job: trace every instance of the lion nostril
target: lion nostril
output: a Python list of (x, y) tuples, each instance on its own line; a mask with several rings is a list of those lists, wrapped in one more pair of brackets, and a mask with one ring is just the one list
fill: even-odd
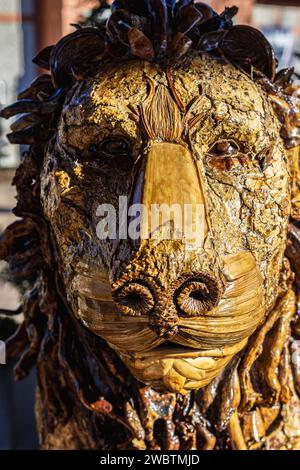
[(126, 284), (119, 289), (114, 293), (114, 299), (123, 313), (127, 315), (138, 316), (149, 313), (154, 306), (154, 298), (149, 288), (145, 285), (138, 282), (131, 282)]
[(198, 277), (187, 279), (182, 284), (177, 290), (175, 294), (175, 299), (177, 306), (182, 314), (189, 316), (198, 316), (203, 314), (210, 310), (217, 305), (220, 299), (220, 290), (218, 282), (209, 275), (202, 275)]
[(191, 284), (193, 285), (189, 287), (191, 288), (189, 289), (196, 289), (190, 291), (189, 296), (190, 298), (195, 300), (198, 301), (205, 301), (205, 300), (209, 294), (209, 290), (205, 284), (201, 283), (195, 283), (197, 282)]
[(128, 295), (124, 297), (124, 301), (129, 305), (135, 306), (139, 306), (142, 302), (143, 304), (143, 299), (140, 295), (132, 293), (133, 294), (128, 294)]

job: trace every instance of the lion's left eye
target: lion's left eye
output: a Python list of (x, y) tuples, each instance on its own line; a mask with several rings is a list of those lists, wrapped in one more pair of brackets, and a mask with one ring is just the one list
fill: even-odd
[(237, 152), (238, 148), (237, 147), (233, 142), (227, 141), (220, 141), (215, 144), (210, 153), (212, 153), (216, 155), (231, 155)]
[(131, 151), (131, 147), (129, 143), (126, 139), (122, 138), (118, 138), (114, 139), (107, 139), (102, 142), (98, 147), (99, 152), (106, 156), (111, 157), (126, 156), (130, 155)]

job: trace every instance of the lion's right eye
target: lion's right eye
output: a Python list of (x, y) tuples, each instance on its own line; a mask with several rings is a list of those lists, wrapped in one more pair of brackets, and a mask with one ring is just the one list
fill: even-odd
[(97, 146), (97, 150), (102, 154), (103, 154), (108, 157), (114, 158), (115, 157), (125, 157), (131, 155), (131, 145), (125, 138), (119, 137), (118, 138), (106, 139)]
[(122, 173), (130, 171), (134, 164), (132, 153), (132, 148), (130, 142), (126, 139), (122, 137), (115, 137), (106, 139), (99, 143), (92, 145), (88, 151), (83, 153), (82, 155), (85, 160), (97, 168), (104, 169), (107, 174), (112, 169)]

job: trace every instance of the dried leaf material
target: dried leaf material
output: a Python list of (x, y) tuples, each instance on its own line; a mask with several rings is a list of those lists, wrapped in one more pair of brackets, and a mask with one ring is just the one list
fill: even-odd
[(37, 100), (43, 100), (44, 96), (48, 96), (54, 93), (54, 88), (52, 83), (51, 76), (47, 74), (42, 74), (32, 81), (32, 82), (28, 88), (22, 91), (18, 94), (18, 100), (28, 99)]
[[(255, 67), (269, 77), (273, 79), (275, 63), (271, 46), (258, 31), (247, 26), (233, 27), (232, 19), (238, 11), (235, 7), (225, 9), (223, 13), (219, 15), (210, 7), (204, 3), (196, 4), (192, 1), (181, 0), (175, 4), (160, 0), (143, 2), (129, 2), (115, 1), (106, 27), (102, 24), (94, 28), (81, 28), (61, 41), (53, 48), (46, 48), (33, 60), (39, 65), (45, 68), (51, 68), (54, 82), (59, 86), (71, 86), (73, 74), (86, 76), (90, 69), (89, 63), (104, 58), (105, 53), (114, 57), (124, 58), (130, 56), (146, 59), (160, 59), (164, 57), (176, 58), (185, 54), (193, 44), (196, 49), (209, 52), (219, 50), (230, 60), (237, 64), (248, 72), (251, 66)], [(72, 43), (72, 60), (67, 50)], [(103, 42), (106, 31), (106, 48)], [(77, 54), (76, 49), (81, 50), (76, 58)], [(229, 32), (228, 38), (225, 32)]]
[(197, 45), (198, 49), (207, 52), (219, 51), (229, 60), (240, 67), (248, 73), (252, 74), (254, 68), (263, 73), (272, 80), (275, 78), (276, 64), (275, 56), (272, 47), (261, 32), (250, 26), (237, 25), (227, 29), (221, 29), (217, 31), (211, 31), (201, 36)]
[(172, 97), (167, 87), (159, 84), (155, 90), (151, 82), (151, 91), (148, 100), (142, 105), (141, 110), (143, 123), (147, 136), (152, 140), (157, 140), (175, 142), (179, 142), (183, 131), (182, 117), (179, 109)]
[(238, 408), (240, 401), (241, 396), (240, 391), (239, 379), (238, 374), (236, 370), (233, 371), (232, 378), (231, 392), (232, 396), (232, 413), (229, 419), (229, 433), (232, 444), (233, 450), (248, 450), (242, 430), (238, 413)]
[(128, 39), (131, 49), (131, 53), (135, 56), (145, 60), (151, 60), (154, 56), (154, 52), (153, 47), (150, 40), (140, 31), (136, 28), (131, 28), (128, 34)]
[[(39, 65), (51, 69), (51, 75), (42, 75), (17, 97), (19, 101), (1, 112), (4, 117), (20, 115), (12, 126), (11, 141), (33, 144), (24, 154), (14, 179), (18, 195), (15, 213), (20, 219), (5, 231), (0, 241), (0, 257), (7, 260), (15, 277), (29, 279), (34, 284), (21, 306), (25, 321), (7, 345), (9, 356), (18, 360), (14, 375), (23, 379), (35, 364), (38, 377), (37, 420), (43, 449), (139, 449), (150, 450), (239, 449), (300, 448), (299, 397), (299, 374), (293, 361), (299, 330), (299, 314), (295, 299), (299, 299), (300, 237), (297, 220), (298, 191), (299, 91), (292, 83), (292, 70), (274, 73), (273, 52), (266, 40), (253, 28), (233, 26), (235, 6), (218, 15), (210, 6), (191, 0), (115, 0), (108, 23), (96, 22), (92, 28), (81, 28), (35, 58)], [(114, 237), (99, 237), (98, 206), (118, 208), (119, 196), (139, 204), (201, 205), (200, 243), (193, 243), (176, 225), (172, 211), (165, 224), (162, 216), (145, 239), (130, 238), (129, 231), (135, 233), (135, 213), (127, 213), (124, 221), (118, 217), (123, 209), (116, 210), (116, 226), (125, 231)], [(194, 227), (196, 213), (192, 211), (187, 227)]]
[(25, 325), (23, 322), (17, 329), (13, 336), (10, 337), (8, 341), (6, 341), (6, 348), (7, 360), (9, 361), (18, 359), (23, 352), (24, 354), (24, 350), (28, 347), (29, 343), (28, 337), (26, 331)]
[(28, 145), (38, 145), (39, 142), (47, 140), (48, 136), (49, 136), (47, 131), (46, 134), (43, 138), (43, 136), (41, 130), (42, 130), (40, 126), (30, 126), (24, 131), (20, 131), (7, 134), (8, 139), (11, 144)]
[[(145, 155), (146, 163), (143, 182), (134, 189), (134, 201), (138, 201), (139, 192), (142, 192), (140, 201), (146, 209), (141, 220), (141, 239), (172, 239), (180, 234), (185, 243), (195, 247), (203, 247), (204, 241), (208, 231), (205, 211), (199, 211), (199, 206), (204, 207), (204, 199), (203, 190), (199, 181), (198, 174), (191, 154), (184, 146), (176, 144), (163, 142), (154, 142)], [(163, 228), (161, 218), (154, 219), (154, 207), (161, 207), (164, 203), (169, 207), (181, 208), (183, 212), (186, 204), (190, 206), (189, 218), (186, 222), (186, 234), (182, 233), (182, 218), (175, 213), (165, 214), (164, 221), (167, 231)], [(174, 173), (179, 174), (185, 173), (187, 177), (179, 186), (176, 180), (172, 181), (169, 176)], [(218, 298), (219, 292), (217, 284), (212, 280), (211, 287)]]
[[(71, 34), (60, 40), (56, 45), (47, 47), (34, 60), (39, 66), (50, 70), (54, 86), (63, 89), (71, 87), (75, 82), (93, 75), (107, 58), (122, 59), (137, 57), (144, 60), (177, 60), (193, 49), (222, 56), (251, 74), (257, 71), (274, 80), (275, 62), (273, 50), (270, 45), (260, 32), (248, 26), (233, 26), (232, 19), (237, 12), (236, 7), (227, 8), (219, 15), (210, 7), (202, 3), (196, 4), (192, 1), (181, 0), (175, 4), (161, 0), (156, 1), (130, 2), (115, 1), (112, 8), (112, 14), (107, 23), (96, 24), (92, 27), (81, 27)], [(21, 107), (25, 113), (34, 112), (53, 113), (50, 120), (48, 115), (44, 122), (36, 122), (37, 125), (10, 137), (12, 143), (34, 144), (39, 140), (47, 140), (52, 133), (55, 126), (56, 112), (62, 105), (62, 101), (55, 101), (56, 105), (51, 108), (48, 103), (38, 107), (31, 103), (16, 104), (13, 109), (2, 110), (2, 117), (15, 115)], [(293, 123), (291, 128), (291, 121), (284, 120), (282, 132), (292, 147), (299, 141), (298, 130), (298, 118), (291, 117)], [(43, 101), (53, 94), (45, 85), (46, 79), (41, 79), (29, 89), (31, 99)], [(284, 79), (278, 74), (277, 84), (281, 88)], [(26, 90), (18, 98), (23, 100), (29, 96)]]
[(103, 57), (104, 47), (104, 37), (102, 31), (96, 28), (89, 27), (82, 28), (66, 36), (57, 43), (52, 49), (50, 57), (50, 67), (53, 83), (58, 88), (63, 88), (71, 86), (75, 82), (74, 75), (79, 76), (88, 77), (90, 69), (99, 63)]
[(249, 26), (238, 25), (229, 30), (228, 32), (222, 40), (220, 47), (226, 57), (234, 63), (240, 66), (246, 71), (251, 74), (251, 67), (263, 72), (266, 76), (272, 80), (274, 80), (275, 76), (276, 62), (274, 52), (270, 44), (262, 33), (254, 28)]
[(285, 69), (279, 70), (276, 74), (275, 79), (275, 83), (282, 88), (285, 89), (290, 86), (294, 87), (293, 86), (293, 80), (294, 72), (294, 67), (290, 67)]
[(289, 331), (292, 318), (294, 317), (296, 304), (295, 294), (291, 289), (281, 312), (281, 316), (274, 330), (272, 341), (272, 355), (264, 358), (262, 368), (265, 372), (265, 377), (266, 383), (270, 390), (270, 400), (272, 404), (276, 404), (279, 402), (280, 394), (283, 388), (281, 382), (279, 374), (280, 364), (284, 348)]
[(32, 125), (41, 123), (45, 118), (38, 113), (34, 114), (34, 113), (30, 114), (22, 115), (11, 125), (11, 130), (14, 132), (22, 131), (26, 130), (32, 126)]
[(18, 279), (30, 279), (43, 264), (42, 257), (42, 252), (39, 243), (39, 231), (35, 222), (29, 218), (25, 218), (12, 224), (1, 234), (0, 241), (0, 258), (8, 262), (11, 273)]
[(54, 46), (48, 46), (45, 48), (37, 54), (37, 56), (33, 58), (32, 62), (42, 68), (48, 70), (50, 69), (50, 57), (53, 47)]
[(187, 36), (180, 32), (178, 32), (175, 36), (172, 42), (170, 53), (170, 55), (179, 58), (185, 55), (191, 47), (192, 45), (192, 40), (187, 37)]
[(120, 10), (113, 13), (108, 20), (107, 27), (108, 40), (115, 44), (117, 40), (124, 46), (129, 46), (129, 33), (134, 27), (134, 23), (129, 13), (124, 10)]
[(155, 348), (155, 350), (144, 353), (140, 352), (130, 354), (118, 351), (118, 353), (124, 362), (134, 375), (141, 381), (147, 384), (155, 384), (155, 388), (159, 390), (167, 390), (178, 393), (185, 394), (190, 390), (201, 389), (210, 383), (230, 361), (234, 355), (241, 351), (245, 346), (247, 341), (243, 341), (231, 348), (225, 348), (205, 351), (189, 350), (186, 348), (179, 348), (160, 346)]
[(192, 29), (199, 23), (204, 21), (206, 19), (211, 17), (211, 8), (207, 7), (206, 15), (198, 10), (195, 6), (191, 5), (179, 8), (178, 7), (177, 15), (177, 19), (178, 23), (177, 25), (178, 29), (181, 33), (186, 34)]
[(120, 10), (127, 10), (131, 11), (134, 15), (144, 16), (146, 17), (150, 15), (151, 13), (151, 0), (140, 0), (142, 1), (134, 0), (117, 0), (115, 1), (114, 1), (111, 8), (112, 12), (114, 12)]
[(289, 152), (289, 157), (292, 179), (293, 183), (291, 204), (292, 204), (291, 212), (292, 218), (299, 222), (300, 218), (300, 180), (299, 157), (299, 146), (292, 148)]
[[(287, 332), (286, 330), (295, 312), (295, 293), (290, 289), (278, 302), (276, 306), (261, 329), (251, 339), (248, 351), (241, 364), (241, 371), (240, 375), (241, 381), (242, 395), (241, 410), (251, 410), (256, 403), (264, 403), (264, 397), (255, 391), (251, 380), (251, 376), (250, 372), (253, 365), (258, 358), (263, 352), (263, 345), (267, 334), (279, 320), (278, 330), (276, 327), (271, 347), (272, 355), (268, 352), (265, 359), (267, 363), (264, 372), (264, 376), (268, 386), (272, 391), (275, 396), (275, 402), (278, 400), (281, 386), (277, 377), (279, 361), (286, 337)], [(268, 402), (268, 398), (265, 400)]]
[(19, 144), (34, 145), (48, 140), (53, 132), (55, 124), (56, 115), (62, 104), (65, 97), (65, 93), (63, 89), (56, 90), (49, 86), (49, 82), (42, 78), (41, 80), (37, 80), (27, 91), (22, 93), (21, 96), (25, 96), (29, 99), (21, 99), (15, 103), (1, 110), (0, 116), (6, 119), (8, 119), (21, 113), (21, 117), (11, 126), (12, 133), (8, 134), (9, 141), (13, 144)]
[[(269, 93), (273, 108), (281, 124), (281, 136), (283, 139), (287, 148), (291, 149), (299, 145), (300, 139), (299, 122), (300, 124), (299, 116), (300, 104), (298, 87), (291, 85), (284, 80), (282, 88), (280, 79), (274, 83), (269, 80), (265, 77), (260, 77), (259, 80), (260, 85)], [(279, 71), (278, 74), (283, 73), (285, 71)]]
[(21, 100), (5, 108), (1, 111), (1, 117), (8, 119), (18, 114), (23, 114), (33, 112), (37, 112), (37, 113), (41, 112), (42, 108), (41, 109), (40, 103), (37, 103), (30, 100)]
[(220, 45), (223, 39), (226, 35), (228, 31), (222, 30), (218, 31), (213, 31), (209, 32), (202, 36), (201, 37), (198, 43), (198, 46), (199, 50), (208, 53), (212, 52), (220, 48)]

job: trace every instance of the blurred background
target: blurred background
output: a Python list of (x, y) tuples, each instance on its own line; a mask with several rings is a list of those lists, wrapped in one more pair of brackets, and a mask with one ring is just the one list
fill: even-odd
[[(74, 30), (71, 24), (81, 22), (88, 22), (96, 15), (107, 16), (107, 11), (99, 9), (99, 0), (0, 0), (0, 108), (15, 101), (17, 93), (26, 87), (39, 72), (30, 60), (44, 47), (55, 43), (64, 35)], [(239, 6), (239, 11), (236, 21), (241, 24), (249, 24), (262, 30), (274, 47), (281, 68), (293, 65), (297, 73), (300, 74), (300, 0), (206, 0), (216, 11), (221, 12), (225, 6)], [(12, 377), (13, 365), (0, 365), (0, 450), (9, 449), (37, 449), (38, 441), (34, 419), (34, 404), (35, 382), (34, 373), (22, 383), (14, 384)], [(24, 149), (9, 144), (5, 136), (10, 124), (1, 119), (0, 124), (0, 233), (14, 218), (11, 212), (14, 205), (15, 194), (11, 182), (14, 172), (20, 161), (20, 154)], [(4, 263), (0, 264), (0, 309), (15, 309), (19, 306), (20, 291), (26, 287), (11, 283)], [(0, 340), (4, 340), (14, 331), (15, 325), (6, 318), (0, 315)]]

